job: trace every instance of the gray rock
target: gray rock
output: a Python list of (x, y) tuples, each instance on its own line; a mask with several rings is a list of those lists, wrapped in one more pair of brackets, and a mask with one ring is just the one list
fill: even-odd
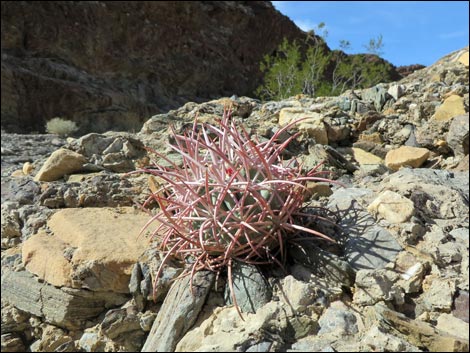
[(141, 331), (140, 320), (137, 314), (137, 309), (133, 306), (125, 308), (113, 309), (108, 311), (100, 325), (100, 332), (104, 335), (111, 339), (115, 339), (119, 336), (122, 336), (134, 331)]
[(456, 317), (468, 323), (469, 323), (469, 292), (467, 291), (459, 291), (454, 300), (452, 314)]
[(335, 302), (325, 312), (320, 318), (318, 322), (320, 327), (318, 334), (320, 335), (328, 333), (334, 333), (338, 335), (352, 335), (358, 333), (357, 320), (353, 312), (346, 308), (346, 306), (340, 302)]
[[(232, 269), (232, 277), (234, 293), (233, 294), (241, 311), (244, 312), (254, 313), (263, 305), (270, 301), (272, 293), (268, 283), (265, 278), (256, 266), (238, 262), (234, 262)], [(225, 293), (225, 300), (227, 304), (233, 304), (232, 295), (227, 282)]]
[(449, 146), (454, 152), (454, 154), (459, 155), (467, 155), (469, 152), (469, 124), (470, 126), (469, 118), (469, 114), (461, 115), (453, 118), (448, 131), (446, 138), (446, 140)]
[(388, 262), (393, 262), (397, 254), (401, 251), (401, 247), (391, 233), (382, 227), (376, 224), (375, 219), (358, 203), (357, 199), (363, 197), (373, 195), (371, 191), (366, 189), (352, 188), (347, 189), (339, 189), (331, 196), (327, 207), (336, 214), (337, 219), (339, 220), (338, 224), (342, 230), (340, 237), (340, 243), (343, 248), (345, 258), (351, 267), (356, 270), (363, 269), (376, 269), (383, 268)]
[(1, 286), (3, 299), (11, 303), (21, 310), (43, 318), (47, 322), (68, 329), (77, 329), (83, 327), (86, 321), (97, 316), (107, 308), (119, 305), (126, 301), (126, 296), (120, 294), (103, 292), (95, 293), (89, 291), (66, 288), (60, 289), (48, 284), (38, 282), (36, 278), (28, 272), (13, 272), (8, 270), (2, 269), (2, 277)]
[(391, 97), (387, 92), (385, 88), (380, 85), (377, 85), (373, 87), (362, 91), (362, 100), (367, 102), (371, 102), (373, 103), (376, 110), (376, 111), (380, 112), (382, 109), (386, 101), (390, 99)]
[(330, 282), (334, 286), (339, 287), (344, 286), (350, 287), (354, 284), (355, 272), (348, 262), (342, 260), (337, 256), (324, 250), (323, 250), (311, 243), (304, 242), (301, 244), (290, 244), (288, 248), (289, 256), (296, 262), (308, 268), (313, 274)]
[(270, 352), (270, 349), (273, 344), (273, 342), (264, 341), (259, 343), (258, 343), (249, 347), (245, 352)]
[(189, 275), (176, 281), (175, 281), (163, 303), (161, 308), (153, 325), (150, 333), (142, 349), (142, 352), (157, 352), (174, 351), (178, 342), (191, 327), (195, 321), (203, 305), (215, 279), (214, 273), (206, 271), (199, 271), (194, 275), (192, 288), (193, 294), (190, 288), (190, 280)]

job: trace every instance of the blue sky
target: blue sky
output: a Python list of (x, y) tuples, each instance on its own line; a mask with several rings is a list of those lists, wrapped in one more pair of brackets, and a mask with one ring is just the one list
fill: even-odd
[(324, 22), (328, 33), (326, 40), (331, 49), (338, 49), (340, 40), (348, 40), (351, 44), (351, 49), (346, 53), (357, 53), (366, 51), (363, 46), (369, 43), (370, 38), (377, 39), (380, 34), (383, 38), (383, 52), (381, 56), (396, 66), (416, 64), (431, 65), (445, 55), (469, 45), (469, 1), (463, 1), (289, 1), (272, 1), (275, 8), (295, 22), (302, 30), (314, 29), (319, 23)]

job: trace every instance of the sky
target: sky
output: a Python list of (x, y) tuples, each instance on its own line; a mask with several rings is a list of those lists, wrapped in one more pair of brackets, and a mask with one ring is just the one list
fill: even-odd
[(383, 44), (381, 56), (396, 66), (416, 64), (421, 64), (427, 66), (432, 64), (445, 55), (463, 48), (469, 45), (469, 1), (272, 1), (275, 8), (288, 17), (300, 28), (305, 31), (315, 29), (317, 25), (323, 22), (327, 31), (326, 42), (331, 49), (339, 49), (340, 40), (350, 41), (351, 49), (344, 51), (349, 54), (366, 52), (364, 45), (368, 45), (371, 38), (377, 40), (381, 34)]

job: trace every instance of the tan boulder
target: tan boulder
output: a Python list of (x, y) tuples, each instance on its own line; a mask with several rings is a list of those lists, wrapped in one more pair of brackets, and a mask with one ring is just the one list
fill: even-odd
[(397, 149), (394, 149), (388, 152), (385, 158), (385, 163), (387, 167), (391, 169), (397, 171), (401, 166), (406, 166), (414, 168), (418, 168), (429, 158), (430, 152), (427, 148), (420, 148), (407, 146), (403, 146)]
[(465, 114), (465, 110), (464, 101), (463, 97), (453, 94), (444, 100), (444, 101), (437, 109), (434, 115), (433, 114), (433, 119), (437, 121), (447, 121), (457, 116)]
[(115, 208), (73, 208), (61, 210), (54, 214), (47, 223), (53, 234), (39, 233), (32, 236), (24, 243), (22, 253), (23, 262), (28, 270), (47, 282), (56, 286), (63, 286), (75, 288), (85, 288), (95, 291), (112, 291), (120, 293), (128, 293), (128, 285), (132, 267), (148, 245), (145, 235), (138, 236), (139, 232), (149, 219), (148, 215), (131, 207)]
[(411, 218), (415, 211), (413, 202), (410, 200), (396, 193), (389, 190), (386, 190), (377, 197), (368, 207), (368, 211), (373, 214), (379, 214), (385, 219), (389, 222), (394, 224), (399, 223), (405, 222)]
[(71, 174), (78, 171), (82, 168), (83, 164), (86, 163), (86, 159), (84, 156), (73, 151), (62, 148), (51, 154), (37, 174), (33, 180), (40, 181), (53, 181), (57, 180), (61, 178), (67, 174)]
[(315, 139), (316, 143), (323, 144), (328, 144), (328, 139), (327, 130), (323, 122), (323, 117), (320, 113), (312, 112), (308, 111), (302, 108), (282, 108), (279, 114), (279, 125), (284, 126), (288, 124), (297, 120), (305, 119), (296, 124), (296, 128), (300, 131), (305, 133), (309, 136)]

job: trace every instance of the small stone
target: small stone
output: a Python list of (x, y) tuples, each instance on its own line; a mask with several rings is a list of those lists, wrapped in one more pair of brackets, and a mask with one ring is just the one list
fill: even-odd
[(387, 190), (382, 193), (369, 205), (368, 210), (370, 212), (373, 214), (378, 214), (384, 218), (389, 222), (395, 224), (399, 223), (403, 223), (409, 220), (413, 215), (415, 211), (413, 202), (397, 193)]
[(233, 304), (232, 294), (236, 297), (237, 304), (242, 312), (247, 312), (254, 313), (263, 305), (270, 301), (272, 294), (268, 282), (256, 266), (238, 262), (235, 262), (232, 267), (232, 280), (234, 293), (231, 292), (227, 283), (225, 294), (225, 301), (229, 304)]
[(450, 125), (449, 130), (446, 136), (446, 141), (449, 146), (454, 152), (455, 155), (469, 155), (469, 114), (466, 114), (455, 117), (452, 121)]
[(304, 119), (295, 125), (298, 130), (304, 132), (315, 139), (316, 143), (325, 145), (328, 144), (328, 140), (327, 131), (324, 123), (323, 122), (323, 117), (320, 113), (312, 112), (308, 111), (302, 108), (282, 108), (279, 114), (279, 125), (283, 126), (300, 119)]
[(392, 85), (388, 90), (388, 94), (394, 98), (396, 102), (402, 95), (403, 95), (405, 90), (405, 86), (404, 85), (394, 84), (396, 85)]
[(465, 322), (462, 320), (453, 316), (452, 314), (443, 313), (438, 317), (437, 322), (436, 328), (463, 339), (469, 340), (469, 323)]
[(80, 170), (85, 162), (86, 162), (86, 158), (82, 155), (72, 151), (62, 148), (54, 152), (53, 152), (34, 178), (35, 181), (53, 181), (57, 180), (61, 178), (65, 175), (74, 173)]
[(369, 152), (367, 152), (360, 148), (357, 148), (353, 147), (352, 150), (353, 155), (355, 160), (362, 166), (362, 165), (371, 164), (382, 164), (383, 160), (380, 158)]
[(34, 169), (33, 165), (29, 162), (25, 162), (23, 166), (22, 170), (25, 175), (29, 175), (32, 171)]
[(469, 292), (467, 291), (459, 291), (457, 295), (454, 300), (453, 308), (452, 313), (454, 316), (462, 320), (467, 323), (469, 323)]
[(394, 149), (388, 152), (385, 158), (385, 163), (387, 167), (395, 171), (401, 167), (406, 166), (414, 168), (418, 168), (429, 158), (430, 152), (427, 148), (420, 148), (407, 146), (403, 146), (396, 149)]
[(331, 305), (320, 318), (318, 322), (320, 327), (318, 334), (320, 335), (328, 333), (333, 333), (339, 336), (346, 335), (350, 335), (354, 334), (358, 332), (357, 320), (354, 314), (345, 304), (340, 301), (331, 303)]

